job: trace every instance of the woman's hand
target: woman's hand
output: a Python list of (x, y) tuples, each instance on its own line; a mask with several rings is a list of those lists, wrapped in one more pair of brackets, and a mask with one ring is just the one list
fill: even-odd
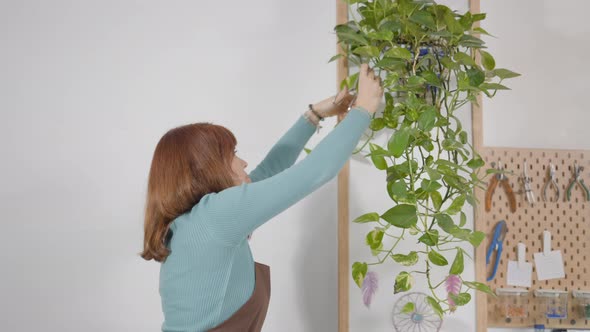
[[(376, 112), (380, 104), (384, 93), (381, 78), (376, 76), (372, 68), (369, 68), (368, 64), (363, 63), (360, 68), (357, 98), (351, 107), (358, 106), (362, 107), (372, 113)], [(348, 107), (355, 97), (348, 92), (348, 88), (344, 87), (337, 95), (325, 99), (313, 105), (313, 109), (323, 117), (328, 117), (336, 115), (344, 114), (348, 111)]]
[(359, 77), (359, 81), (357, 98), (354, 105), (362, 107), (372, 113), (376, 112), (382, 100), (384, 89), (382, 85), (381, 78), (376, 76), (372, 68), (370, 69), (367, 63), (362, 63), (360, 68)]
[(328, 117), (346, 113), (348, 109), (349, 104), (351, 103), (355, 96), (350, 94), (347, 87), (344, 87), (336, 96), (332, 96), (312, 105), (313, 109), (323, 117)]

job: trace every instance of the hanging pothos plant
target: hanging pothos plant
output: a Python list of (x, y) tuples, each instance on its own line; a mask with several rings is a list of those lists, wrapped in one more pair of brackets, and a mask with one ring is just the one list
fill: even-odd
[[(395, 277), (394, 294), (411, 290), (416, 275), (424, 275), (431, 292), (426, 300), (440, 316), (470, 302), (469, 288), (492, 294), (485, 284), (461, 279), (466, 253), (460, 245), (467, 242), (476, 247), (484, 240), (485, 234), (465, 227), (467, 217), (463, 210), (466, 203), (476, 206), (474, 189), (483, 185), (483, 178), (488, 172), (481, 172), (484, 162), (469, 142), (468, 135), (455, 113), (461, 107), (471, 102), (475, 103), (477, 94), (481, 92), (492, 98), (498, 90), (507, 90), (502, 81), (520, 75), (509, 70), (496, 68), (494, 57), (484, 50), (485, 44), (477, 35), (489, 33), (473, 24), (486, 18), (484, 14), (458, 14), (446, 6), (430, 1), (406, 0), (345, 0), (351, 13), (354, 7), (357, 14), (348, 23), (335, 26), (338, 39), (346, 53), (335, 55), (330, 62), (345, 56), (351, 64), (368, 63), (383, 80), (385, 103), (384, 111), (374, 115), (370, 125), (372, 133), (363, 146), (369, 145), (371, 151), (368, 155), (377, 169), (386, 172), (387, 191), (395, 206), (383, 213), (373, 212), (364, 214), (355, 219), (354, 223), (376, 223), (375, 227), (366, 236), (366, 242), (375, 257), (375, 262), (355, 262), (352, 266), (352, 278), (365, 293), (365, 305), (370, 300), (376, 284), (375, 275), (369, 271), (369, 266), (389, 262), (402, 265), (406, 271), (401, 272)], [(418, 244), (415, 250), (408, 252), (395, 252), (400, 240), (414, 237)], [(392, 129), (393, 133), (385, 146), (371, 142), (374, 134), (385, 129)], [(341, 87), (357, 88), (358, 72), (343, 80)], [(433, 280), (433, 268), (445, 269), (443, 280)], [(409, 302), (403, 310), (412, 312), (415, 305)], [(476, 56), (481, 57), (481, 66), (475, 60)]]

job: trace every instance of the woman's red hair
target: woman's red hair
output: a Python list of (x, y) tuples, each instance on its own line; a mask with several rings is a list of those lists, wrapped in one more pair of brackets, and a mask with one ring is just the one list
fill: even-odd
[(141, 257), (147, 260), (153, 259), (162, 263), (171, 252), (166, 245), (166, 239), (170, 223), (177, 217), (189, 211), (205, 195), (212, 192), (219, 192), (234, 185), (234, 178), (231, 166), (237, 141), (234, 135), (225, 127), (208, 123), (195, 123), (171, 129), (160, 140), (155, 149), (149, 174), (144, 224), (144, 243)]

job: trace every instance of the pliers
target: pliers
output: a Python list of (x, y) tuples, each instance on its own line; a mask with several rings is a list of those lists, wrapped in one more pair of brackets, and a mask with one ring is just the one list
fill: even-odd
[(490, 181), (489, 186), (486, 192), (485, 199), (485, 209), (488, 213), (491, 209), (492, 203), (492, 197), (497, 186), (499, 182), (507, 194), (510, 208), (510, 211), (514, 213), (516, 210), (516, 198), (514, 193), (508, 181), (508, 178), (502, 173), (504, 169), (501, 163), (499, 161), (497, 169), (501, 172), (491, 178)]
[(577, 183), (584, 192), (585, 192), (586, 200), (586, 201), (590, 201), (590, 192), (588, 188), (584, 183), (584, 181), (581, 177), (581, 173), (583, 172), (584, 168), (585, 167), (578, 166), (576, 162), (574, 165), (574, 178), (570, 184), (567, 190), (567, 200), (570, 201), (572, 189), (574, 188)]
[(554, 165), (550, 162), (549, 177), (549, 178), (544, 187), (543, 192), (543, 197), (544, 201), (548, 201), (547, 196), (547, 191), (550, 186), (552, 186), (555, 188), (556, 192), (555, 202), (559, 201), (560, 194), (560, 190), (558, 185), (555, 179), (555, 169)]
[(503, 248), (503, 241), (508, 230), (505, 220), (500, 220), (496, 225), (494, 229), (494, 233), (492, 241), (487, 251), (486, 258), (486, 267), (490, 262), (493, 251), (497, 251), (491, 275), (487, 279), (488, 282), (494, 279), (496, 274), (501, 255)]

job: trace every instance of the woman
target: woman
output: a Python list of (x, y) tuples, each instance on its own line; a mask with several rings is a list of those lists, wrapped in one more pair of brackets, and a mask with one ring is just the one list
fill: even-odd
[[(306, 158), (293, 165), (316, 128), (321, 117), (346, 113), (347, 103), (333, 103), (331, 98), (325, 99), (303, 115), (273, 147), (261, 163), (249, 175), (243, 170), (248, 164), (235, 154), (236, 138), (226, 128), (208, 123), (198, 123), (172, 129), (161, 138), (154, 153), (149, 176), (144, 229), (144, 249), (141, 255), (144, 259), (162, 262), (160, 273), (160, 292), (165, 320), (161, 331), (260, 331), (266, 314), (270, 295), (269, 267), (253, 261), (247, 237), (258, 227), (334, 178), (350, 156), (367, 127), (383, 96), (381, 81), (367, 65), (362, 63), (359, 74), (359, 85), (357, 97), (347, 116), (314, 149)], [(347, 93), (343, 100), (351, 100)]]

